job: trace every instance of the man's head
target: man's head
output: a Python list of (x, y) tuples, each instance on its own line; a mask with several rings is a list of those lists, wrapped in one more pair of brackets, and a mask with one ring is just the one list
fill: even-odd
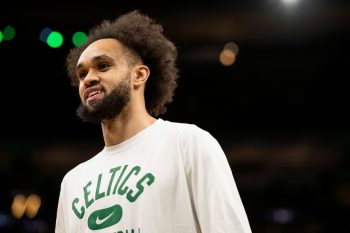
[[(165, 105), (171, 102), (176, 85), (176, 81), (178, 76), (175, 62), (177, 54), (175, 46), (163, 34), (163, 30), (161, 25), (157, 24), (150, 18), (141, 14), (137, 11), (133, 11), (120, 17), (113, 21), (105, 21), (90, 31), (87, 43), (80, 47), (72, 49), (67, 57), (67, 69), (73, 86), (80, 86), (83, 84), (81, 75), (89, 75), (88, 71), (84, 65), (88, 64), (84, 58), (93, 47), (104, 41), (112, 41), (117, 43), (127, 60), (126, 68), (130, 68), (124, 73), (119, 78), (115, 76), (116, 88), (121, 84), (124, 88), (129, 85), (127, 80), (130, 76), (129, 71), (136, 67), (151, 74), (145, 86), (145, 102), (147, 111), (154, 116), (158, 116), (166, 111)], [(85, 108), (91, 112), (98, 105), (99, 101), (91, 105), (89, 110), (88, 99), (82, 99), (82, 103)], [(96, 53), (94, 60), (96, 64), (100, 64), (101, 68), (105, 65), (102, 61), (108, 58)], [(113, 53), (107, 46), (105, 53)], [(98, 99), (100, 93), (97, 93), (95, 97), (90, 100)], [(98, 80), (88, 84), (94, 86)], [(129, 95), (125, 90), (121, 92)], [(111, 94), (112, 90), (111, 91), (104, 94)], [(119, 71), (114, 74), (118, 76)], [(100, 88), (105, 88), (101, 85)]]
[(131, 73), (141, 76), (147, 80), (149, 73), (147, 67), (140, 65), (142, 61), (138, 61), (136, 66), (136, 60), (131, 64), (126, 54), (123, 45), (115, 39), (108, 38), (98, 40), (89, 45), (80, 56), (76, 69), (76, 75), (79, 80), (79, 94), (81, 99), (81, 103), (77, 111), (78, 116), (85, 121), (98, 123), (105, 119), (110, 119), (120, 114), (130, 100), (131, 90)]

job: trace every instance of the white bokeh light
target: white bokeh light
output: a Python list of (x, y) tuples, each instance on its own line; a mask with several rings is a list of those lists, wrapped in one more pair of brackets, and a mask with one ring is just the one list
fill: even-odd
[(300, 0), (280, 0), (286, 5), (294, 5)]

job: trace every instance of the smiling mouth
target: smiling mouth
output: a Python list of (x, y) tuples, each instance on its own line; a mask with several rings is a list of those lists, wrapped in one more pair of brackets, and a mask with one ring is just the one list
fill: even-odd
[(97, 91), (95, 91), (89, 94), (88, 98), (89, 98), (97, 94), (101, 93), (101, 91), (99, 90)]
[(89, 94), (86, 99), (86, 101), (87, 103), (101, 99), (103, 96), (103, 92), (100, 90), (96, 91), (94, 91)]

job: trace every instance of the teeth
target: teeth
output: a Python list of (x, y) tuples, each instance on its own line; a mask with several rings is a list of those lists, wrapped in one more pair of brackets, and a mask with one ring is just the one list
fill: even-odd
[(91, 93), (90, 92), (89, 97), (90, 97), (94, 95), (98, 94), (102, 91), (95, 91)]

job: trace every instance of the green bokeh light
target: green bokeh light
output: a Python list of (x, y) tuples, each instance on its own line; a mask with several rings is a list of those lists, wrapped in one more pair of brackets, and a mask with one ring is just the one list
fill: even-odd
[(6, 40), (12, 40), (15, 36), (15, 30), (12, 26), (8, 25), (8, 27), (7, 25), (3, 31), (3, 39)]
[(0, 44), (2, 42), (3, 38), (3, 34), (0, 30)]
[(78, 47), (83, 44), (86, 43), (87, 39), (87, 35), (83, 32), (77, 31), (79, 32), (75, 32), (72, 38), (72, 41), (75, 46)]
[(47, 39), (47, 43), (50, 47), (55, 48), (57, 48), (61, 46), (63, 42), (63, 38), (62, 34), (56, 31), (52, 31), (48, 36)]

